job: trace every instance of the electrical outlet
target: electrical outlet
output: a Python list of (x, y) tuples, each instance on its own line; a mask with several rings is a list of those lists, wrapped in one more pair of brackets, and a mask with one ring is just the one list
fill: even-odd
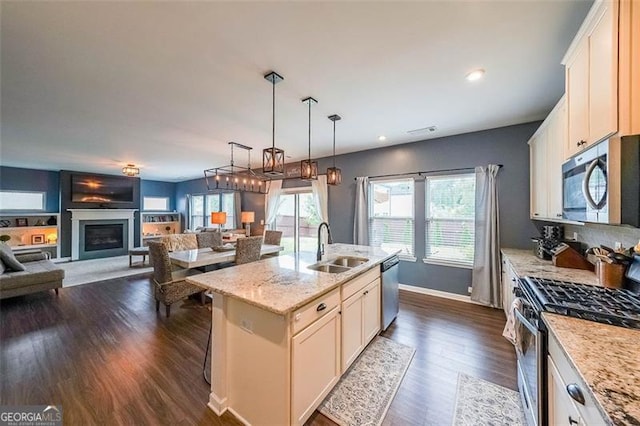
[(252, 334), (253, 334), (253, 325), (252, 321), (246, 319), (242, 319), (241, 322), (240, 327), (244, 330)]
[(468, 293), (471, 294), (472, 292), (472, 286), (468, 286)]
[(621, 242), (615, 242), (614, 248), (615, 250), (619, 250), (623, 247), (622, 246)]
[(578, 240), (578, 232), (573, 232), (573, 240), (576, 241)]
[(262, 218), (260, 221), (260, 225), (264, 225), (264, 221)]

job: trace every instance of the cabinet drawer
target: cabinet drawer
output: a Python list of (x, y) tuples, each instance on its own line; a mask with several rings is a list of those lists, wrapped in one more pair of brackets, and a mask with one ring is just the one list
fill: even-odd
[(586, 385), (570, 362), (551, 332), (548, 336), (549, 355), (553, 361), (562, 380), (567, 385), (577, 385), (585, 399), (585, 403), (581, 404), (577, 402), (573, 402), (585, 424), (592, 425), (605, 424), (604, 420), (591, 394)]
[(296, 334), (340, 304), (340, 288), (337, 288), (332, 291), (318, 298), (295, 311), (292, 316), (293, 325), (292, 326), (294, 335)]
[(346, 283), (342, 285), (342, 300), (345, 300), (354, 294), (365, 288), (369, 284), (380, 276), (380, 270), (378, 266), (377, 266), (372, 269)]

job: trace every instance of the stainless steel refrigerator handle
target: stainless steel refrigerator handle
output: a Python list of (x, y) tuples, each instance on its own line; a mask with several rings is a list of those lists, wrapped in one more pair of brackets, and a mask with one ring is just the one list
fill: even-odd
[(606, 173), (603, 168), (603, 173), (605, 176), (605, 191), (601, 199), (597, 204), (593, 199), (589, 190), (589, 180), (596, 167), (600, 164), (601, 159), (597, 158), (592, 161), (586, 169), (584, 178), (582, 184), (582, 188), (583, 194), (587, 202), (591, 208), (595, 210), (599, 210), (603, 208), (606, 201), (607, 188), (608, 184), (606, 181)]

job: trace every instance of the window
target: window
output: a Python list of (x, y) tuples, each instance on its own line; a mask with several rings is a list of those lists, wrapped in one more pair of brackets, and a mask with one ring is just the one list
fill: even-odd
[(469, 267), (473, 265), (474, 254), (475, 214), (475, 174), (462, 174), (458, 175), (431, 177), (426, 178), (426, 251), (424, 262), (441, 263)]
[(41, 211), (45, 210), (45, 192), (10, 191), (0, 191), (0, 210), (12, 210), (31, 211), (36, 210)]
[(143, 197), (143, 210), (148, 211), (169, 211), (169, 197)]
[(370, 245), (387, 249), (401, 249), (400, 256), (414, 260), (414, 179), (402, 179), (400, 180), (371, 182), (369, 186), (369, 239)]
[(280, 203), (273, 228), (283, 232), (281, 242), (285, 253), (305, 251), (310, 252), (315, 252), (317, 248), (317, 232), (318, 226), (321, 222), (317, 210), (314, 198), (311, 191), (306, 190), (302, 191), (298, 189), (283, 190), (284, 192), (280, 197)]
[(225, 229), (231, 229), (235, 228), (235, 221), (234, 216), (235, 212), (234, 205), (234, 193), (224, 193), (220, 194), (191, 195), (190, 223), (189, 226), (193, 231), (198, 227), (209, 227), (213, 226), (210, 222), (211, 212), (223, 211), (227, 213), (227, 220), (223, 227)]

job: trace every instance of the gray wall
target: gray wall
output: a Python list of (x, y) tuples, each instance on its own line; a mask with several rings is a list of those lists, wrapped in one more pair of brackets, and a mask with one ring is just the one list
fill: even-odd
[[(535, 122), (501, 128), (364, 151), (337, 156), (336, 163), (343, 171), (343, 184), (336, 187), (329, 187), (329, 217), (335, 242), (352, 243), (355, 187), (354, 180), (355, 176), (365, 176), (456, 168), (474, 167), (491, 163), (504, 165), (498, 178), (500, 206), (501, 242), (503, 247), (530, 248), (530, 237), (538, 233), (529, 218), (529, 152), (527, 142), (541, 122)], [(466, 295), (468, 287), (471, 283), (471, 270), (465, 269), (424, 264), (421, 260), (425, 252), (425, 228), (424, 219), (425, 209), (424, 182), (419, 180), (415, 184), (416, 202), (416, 232), (415, 251), (418, 262), (400, 262), (400, 281), (405, 284)], [(331, 158), (319, 159), (319, 171), (325, 171), (331, 164)]]

